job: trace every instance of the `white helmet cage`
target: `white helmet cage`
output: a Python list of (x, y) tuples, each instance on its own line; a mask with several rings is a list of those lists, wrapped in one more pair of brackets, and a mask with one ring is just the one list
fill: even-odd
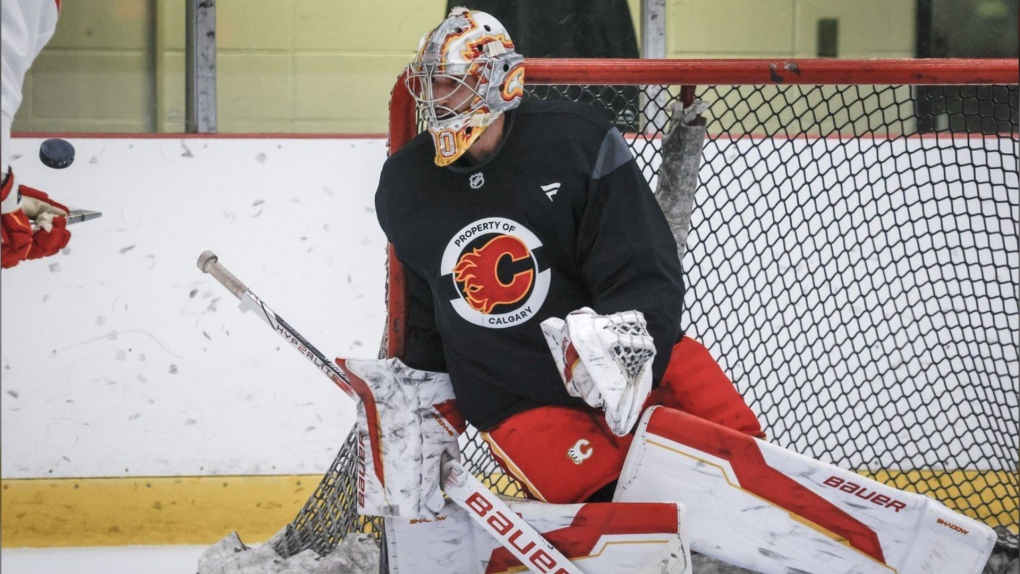
[[(417, 103), (430, 131), (447, 130), (459, 131), (471, 126), (486, 127), (502, 113), (518, 106), (523, 95), (523, 57), (517, 53), (507, 31), (498, 20), (484, 12), (455, 7), (441, 24), (422, 38), (416, 57), (408, 66), (405, 84)], [(433, 85), (437, 78), (446, 78), (458, 84), (458, 88), (448, 97), (436, 98), (433, 94)], [(466, 81), (470, 77), (476, 78), (477, 82)]]

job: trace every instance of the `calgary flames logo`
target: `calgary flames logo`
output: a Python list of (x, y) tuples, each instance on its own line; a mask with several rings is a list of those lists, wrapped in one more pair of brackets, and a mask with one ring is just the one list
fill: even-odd
[(593, 447), (587, 439), (579, 439), (573, 446), (568, 449), (567, 455), (574, 464), (579, 465), (592, 456), (593, 452)]
[(525, 322), (537, 313), (548, 294), (550, 279), (550, 270), (541, 268), (535, 251), (543, 248), (541, 241), (529, 230), (516, 222), (505, 218), (489, 218), (476, 221), (466, 226), (451, 238), (443, 254), (442, 265), (444, 275), (448, 274), (456, 295), (450, 302), (456, 312), (464, 319), (474, 324), (490, 328), (506, 328)]
[(456, 282), (462, 283), (466, 301), (472, 308), (488, 315), (497, 304), (510, 304), (518, 302), (526, 295), (533, 283), (534, 269), (529, 269), (513, 273), (509, 282), (502, 281), (499, 277), (498, 269), (501, 261), (507, 256), (512, 263), (531, 259), (526, 245), (516, 238), (506, 235), (501, 235), (489, 241), (483, 246), (463, 255), (454, 270)]

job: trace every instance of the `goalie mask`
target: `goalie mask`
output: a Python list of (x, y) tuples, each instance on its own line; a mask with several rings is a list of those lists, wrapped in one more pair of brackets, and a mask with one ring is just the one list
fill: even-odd
[(435, 164), (445, 166), (457, 160), (502, 113), (518, 106), (523, 96), (524, 69), (522, 56), (517, 53), (505, 28), (494, 17), (484, 12), (455, 7), (441, 24), (422, 38), (416, 57), (407, 67), (406, 86), (416, 101), (436, 149)]

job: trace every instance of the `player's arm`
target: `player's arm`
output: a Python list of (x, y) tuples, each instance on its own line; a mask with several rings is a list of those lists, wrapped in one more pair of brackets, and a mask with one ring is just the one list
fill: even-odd
[(660, 209), (619, 132), (611, 128), (603, 140), (593, 170), (588, 200), (580, 219), (577, 256), (584, 280), (593, 296), (592, 307), (574, 311), (564, 319), (552, 318), (543, 322), (542, 329), (569, 393), (583, 399), (587, 404), (604, 409), (610, 429), (621, 437), (632, 429), (655, 382), (660, 380), (669, 360), (673, 345), (680, 336), (679, 319), (683, 295), (683, 287), (675, 243)]
[(12, 121), (21, 103), (24, 77), (35, 58), (54, 32), (57, 19), (57, 3), (52, 1), (2, 0), (2, 33), (0, 37), (2, 44), (2, 100), (0, 104), (0, 179), (2, 186), (0, 198), (0, 264), (4, 268), (12, 267), (21, 261), (53, 255), (66, 245), (70, 237), (65, 218), (69, 210), (39, 190), (20, 184), (10, 165), (10, 142)]
[(403, 264), (406, 284), (406, 301), (407, 309), (405, 349), (404, 363), (413, 368), (430, 371), (443, 372), (447, 370), (441, 339), (436, 328), (434, 306), (431, 289), (425, 280), (408, 266)]
[[(432, 289), (426, 279), (404, 260), (399, 242), (394, 241), (394, 229), (400, 225), (400, 216), (393, 214), (405, 206), (402, 196), (405, 191), (406, 174), (400, 162), (395, 161), (395, 156), (390, 156), (383, 167), (374, 200), (378, 222), (388, 241), (392, 245), (403, 272), (405, 283), (406, 322), (404, 336), (404, 356), (400, 358), (409, 366), (416, 369), (439, 372), (447, 372), (441, 339), (437, 331)], [(406, 147), (396, 153), (406, 152)]]
[[(2, 64), (0, 111), (2, 115), (2, 132), (0, 142), (0, 173), (7, 174), (10, 164), (10, 145), (11, 124), (22, 100), (22, 91), (25, 75), (36, 57), (54, 33), (58, 15), (58, 4), (52, 0), (4, 0), (0, 3), (2, 32), (0, 36), (0, 45), (2, 45)], [(13, 210), (4, 208), (5, 213)]]
[(19, 184), (13, 173), (9, 171), (0, 191), (0, 201), (3, 205), (3, 212), (0, 216), (0, 267), (10, 268), (27, 259), (37, 259), (54, 254), (67, 245), (71, 233), (66, 229), (66, 217), (69, 212), (68, 208), (52, 199), (44, 192)]
[(657, 386), (668, 364), (673, 346), (681, 336), (680, 318), (684, 293), (681, 269), (675, 242), (660, 208), (623, 138), (614, 127), (604, 137), (595, 168), (592, 174), (590, 196), (579, 224), (577, 255), (584, 281), (593, 296), (592, 309), (603, 315), (634, 310), (642, 312), (656, 349), (652, 370), (653, 385)]

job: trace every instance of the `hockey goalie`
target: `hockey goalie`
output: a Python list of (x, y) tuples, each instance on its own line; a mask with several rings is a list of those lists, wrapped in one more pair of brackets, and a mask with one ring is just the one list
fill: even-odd
[[(757, 419), (705, 347), (685, 333), (680, 321), (684, 291), (676, 238), (620, 133), (596, 111), (576, 104), (523, 99), (525, 63), (502, 24), (487, 13), (456, 7), (442, 23), (425, 35), (404, 77), (428, 129), (387, 159), (375, 198), (379, 222), (403, 269), (407, 281), (406, 366), (450, 383), (448, 391), (426, 391), (410, 409), (435, 409), (414, 419), (436, 421), (418, 429), (409, 418), (381, 425), (386, 416), (366, 403), (366, 470), (364, 512), (432, 523), (394, 526), (398, 568), (406, 532), (450, 528), (450, 540), (471, 541), (486, 571), (497, 571), (495, 553), (516, 546), (492, 526), (519, 513), (528, 522), (547, 524), (547, 510), (559, 516), (557, 525), (579, 522), (585, 504), (619, 507), (618, 521), (604, 524), (601, 541), (629, 521), (625, 503), (670, 503), (681, 520), (669, 527), (694, 550), (760, 572), (979, 572), (995, 540), (991, 530), (924, 497), (902, 492), (768, 444)], [(462, 469), (450, 468), (459, 415), (477, 427), (502, 468), (522, 485), (529, 499), (549, 506), (519, 505), (495, 518), (450, 493), (459, 508), (450, 513), (438, 490)], [(592, 535), (535, 529), (563, 552), (584, 571), (594, 567), (591, 558), (576, 559)], [(386, 426), (426, 437), (450, 433), (444, 446), (384, 447)], [(456, 527), (462, 510), (501, 546), (486, 558), (487, 547)], [(387, 481), (416, 475), (388, 470), (413, 459), (423, 463), (412, 487)], [(518, 562), (537, 571), (557, 571), (549, 562), (538, 567), (521, 554)], [(437, 416), (451, 407), (455, 396), (457, 417)], [(644, 524), (641, 537), (657, 529)]]
[[(400, 360), (337, 360), (345, 384), (357, 391), (359, 460), (357, 504), (361, 514), (386, 517), (388, 565), (392, 572), (691, 572), (691, 550), (758, 572), (969, 574), (980, 572), (996, 540), (991, 529), (928, 498), (898, 490), (769, 444), (758, 420), (706, 348), (685, 332), (680, 319), (685, 294), (676, 238), (620, 133), (595, 110), (574, 104), (523, 100), (524, 64), (504, 26), (485, 13), (456, 7), (441, 24), (426, 34), (404, 76), (428, 129), (387, 158), (376, 195), (377, 216), (406, 277), (407, 317), (400, 325), (405, 351)], [(520, 483), (528, 500), (509, 501), (493, 495), (461, 465), (457, 439), (467, 421), (477, 428), (504, 472)]]

